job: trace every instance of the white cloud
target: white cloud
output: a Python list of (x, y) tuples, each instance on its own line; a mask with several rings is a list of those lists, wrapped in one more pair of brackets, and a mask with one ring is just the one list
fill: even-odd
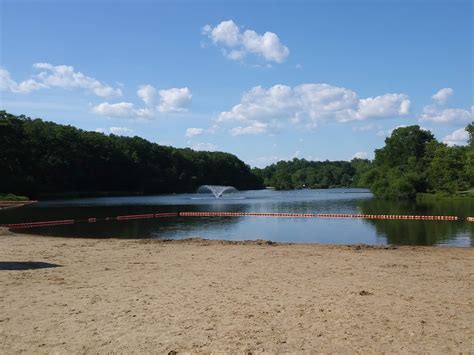
[(189, 141), (188, 143), (191, 149), (199, 151), (216, 151), (218, 147), (217, 145), (211, 143), (207, 143), (201, 142), (191, 144)]
[(186, 87), (182, 88), (175, 88), (163, 90), (159, 90), (160, 102), (158, 109), (161, 112), (179, 112), (186, 111), (185, 107), (191, 100), (192, 96), (190, 90)]
[(126, 136), (130, 136), (133, 132), (133, 130), (126, 127), (110, 127), (110, 132), (115, 135)]
[(375, 117), (381, 118), (388, 117), (396, 117), (405, 115), (409, 113), (410, 101), (407, 95), (401, 94), (385, 94), (385, 95), (363, 99), (361, 99), (359, 103), (358, 114), (361, 119)]
[(77, 88), (86, 90), (98, 96), (105, 97), (122, 95), (122, 91), (118, 88), (114, 88), (101, 82), (94, 78), (85, 75), (80, 72), (76, 72), (72, 66), (66, 65), (54, 65), (47, 63), (35, 63), (33, 68), (43, 70), (31, 78), (18, 83), (11, 79), (10, 74), (7, 70), (2, 68), (0, 71), (0, 78), (1, 82), (0, 87), (3, 90), (7, 90), (16, 93), (21, 93), (25, 94), (36, 90), (43, 89), (57, 88), (68, 89), (75, 89)]
[(17, 84), (14, 80), (11, 79), (11, 76), (9, 72), (5, 69), (1, 67), (0, 68), (0, 90), (5, 91), (9, 91), (16, 92)]
[(443, 138), (443, 142), (449, 146), (460, 145), (466, 145), (468, 141), (469, 137), (469, 135), (465, 128), (461, 128), (456, 130), (452, 133)]
[(205, 25), (202, 30), (202, 34), (208, 36), (214, 44), (222, 46), (222, 52), (228, 59), (235, 60), (242, 60), (247, 54), (254, 54), (263, 58), (267, 61), (281, 63), (285, 61), (289, 54), (289, 49), (281, 43), (279, 38), (274, 32), (266, 32), (262, 35), (252, 30), (246, 30), (242, 32), (238, 26), (231, 20), (223, 21), (215, 27), (209, 25)]
[(93, 107), (92, 111), (97, 114), (109, 117), (126, 118), (137, 119), (144, 118), (148, 118), (152, 117), (152, 113), (150, 110), (141, 108), (135, 108), (134, 103), (125, 102), (113, 103), (103, 102), (98, 105)]
[(146, 84), (148, 85), (142, 85), (137, 92), (137, 95), (143, 100), (145, 104), (150, 106), (154, 104), (157, 92), (156, 87), (155, 89), (152, 85)]
[(244, 93), (240, 103), (232, 107), (230, 111), (221, 112), (217, 120), (221, 124), (227, 122), (236, 122), (241, 123), (231, 131), (233, 135), (244, 134), (252, 134), (265, 133), (286, 122), (307, 127), (316, 127), (323, 122), (330, 121), (343, 122), (372, 119), (401, 117), (408, 114), (410, 102), (407, 95), (401, 94), (389, 94), (363, 99), (359, 99), (356, 93), (351, 90), (326, 84), (303, 84), (293, 87), (282, 85), (276, 85), (267, 89), (257, 86)]
[(353, 156), (352, 158), (355, 159), (353, 158), (360, 159), (367, 159), (368, 154), (365, 152), (356, 152)]
[(148, 84), (146, 85), (142, 85), (137, 92), (137, 96), (141, 98), (148, 107), (143, 108), (139, 108), (130, 102), (123, 102), (115, 103), (103, 102), (91, 108), (94, 113), (109, 117), (115, 117), (137, 119), (155, 118), (159, 112), (164, 112), (169, 113), (186, 111), (185, 107), (190, 101), (192, 96), (190, 90), (187, 88), (173, 88), (159, 91), (158, 93), (160, 97), (158, 105), (154, 106), (157, 90), (152, 86)]
[(420, 121), (429, 121), (439, 123), (464, 122), (468, 122), (473, 120), (474, 116), (474, 106), (471, 106), (471, 111), (458, 108), (450, 108), (442, 109), (437, 106), (433, 105), (428, 105), (424, 107), (423, 112), (420, 117)]
[(242, 126), (235, 127), (230, 130), (231, 134), (235, 136), (243, 135), (248, 134), (258, 134), (267, 133), (270, 129), (270, 124), (256, 121), (250, 124), (250, 125), (242, 127)]
[(215, 27), (213, 28), (209, 25), (205, 25), (202, 30), (203, 34), (208, 36), (213, 42), (225, 45), (229, 47), (233, 47), (239, 45), (241, 42), (241, 35), (240, 30), (236, 24), (231, 20), (223, 21)]
[(190, 138), (193, 137), (201, 135), (206, 131), (202, 128), (188, 128), (186, 131), (185, 136)]
[(424, 106), (422, 114), (418, 117), (420, 122), (427, 121), (438, 123), (468, 122), (473, 120), (474, 116), (474, 106), (467, 110), (459, 108), (443, 108), (444, 104), (446, 103), (448, 99), (454, 92), (454, 90), (450, 88), (443, 88), (433, 95), (432, 98), (435, 102), (434, 104)]
[(134, 107), (133, 103), (126, 102), (122, 102), (113, 104), (106, 102), (104, 102), (92, 108), (94, 112), (101, 115), (112, 117), (126, 117), (130, 116), (132, 112)]
[(451, 95), (453, 95), (454, 92), (452, 88), (442, 88), (436, 93), (432, 96), (432, 99), (437, 102), (442, 104), (446, 102)]
[(35, 90), (53, 88), (61, 88), (68, 89), (81, 88), (101, 97), (121, 96), (123, 92), (118, 88), (114, 88), (105, 84), (94, 78), (87, 76), (80, 72), (75, 71), (72, 66), (62, 65), (55, 66), (48, 63), (34, 63), (33, 68), (43, 70), (31, 78), (18, 83), (11, 79), (10, 74), (6, 69), (0, 68), (0, 89), (10, 91), (16, 93), (28, 93)]

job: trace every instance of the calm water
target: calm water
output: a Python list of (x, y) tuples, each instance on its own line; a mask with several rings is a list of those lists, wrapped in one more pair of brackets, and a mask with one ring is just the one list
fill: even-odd
[[(338, 219), (249, 217), (178, 217), (158, 219), (129, 221), (103, 221), (95, 223), (79, 222), (73, 225), (31, 229), (24, 232), (57, 236), (88, 237), (154, 238), (172, 238), (201, 237), (211, 239), (241, 240), (262, 239), (284, 242), (317, 243), (345, 243), (430, 245), (474, 246), (474, 223), (462, 221), (456, 222)], [(400, 203), (375, 200), (366, 189), (330, 189), (326, 190), (309, 190), (275, 191), (270, 190), (248, 191), (225, 195), (217, 201), (213, 196), (205, 194), (185, 194), (161, 196), (115, 197), (45, 201), (32, 205), (0, 212), (0, 223), (9, 223), (61, 219), (83, 220), (91, 217), (102, 218), (128, 214), (186, 211), (282, 212), (311, 213), (414, 214), (435, 215), (455, 215), (463, 218), (474, 215), (474, 202), (461, 200), (430, 203)]]

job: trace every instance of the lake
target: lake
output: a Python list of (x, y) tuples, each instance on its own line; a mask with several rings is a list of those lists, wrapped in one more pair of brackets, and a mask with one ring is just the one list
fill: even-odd
[[(372, 244), (474, 246), (474, 223), (464, 221), (465, 217), (474, 215), (474, 200), (455, 200), (420, 203), (414, 202), (407, 203), (376, 200), (367, 189), (342, 189), (276, 191), (272, 190), (244, 191), (225, 195), (217, 200), (211, 194), (185, 194), (150, 196), (108, 197), (43, 201), (35, 204), (14, 209), (0, 211), (0, 223), (15, 223), (48, 220), (73, 219), (80, 221), (71, 225), (25, 229), (21, 232), (45, 235), (96, 238), (165, 238), (178, 239), (190, 237), (200, 237), (209, 239), (246, 240), (264, 239), (279, 242), (347, 244), (361, 243)], [(351, 219), (289, 218), (261, 217), (179, 217), (124, 221), (100, 221), (88, 224), (87, 217), (104, 218), (119, 215), (183, 211), (273, 212), (308, 213), (390, 214), (425, 215), (453, 215), (461, 217), (462, 221), (373, 220)]]

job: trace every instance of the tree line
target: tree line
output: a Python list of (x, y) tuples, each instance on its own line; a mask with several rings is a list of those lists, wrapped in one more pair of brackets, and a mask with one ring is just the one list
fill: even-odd
[(21, 116), (16, 116), (0, 110), (0, 193), (12, 193), (33, 198), (66, 194), (79, 195), (96, 195), (101, 192), (150, 194), (157, 193), (192, 192), (200, 185), (205, 184), (232, 185), (239, 189), (256, 189), (264, 187), (259, 177), (252, 173), (250, 167), (233, 155), (221, 152), (204, 152), (159, 145), (138, 137), (125, 137), (86, 131), (73, 127)]
[(416, 125), (399, 128), (393, 131), (390, 137), (386, 138), (384, 147), (375, 151), (375, 158), (370, 169), (362, 175), (360, 183), (370, 188), (376, 197), (387, 199), (414, 199), (420, 193), (434, 193), (448, 195), (458, 194), (463, 192), (472, 194), (474, 186), (474, 123), (470, 123), (466, 128), (469, 136), (468, 146), (449, 146), (436, 140), (431, 132), (423, 129)]
[(262, 169), (254, 168), (253, 172), (263, 180), (265, 185), (273, 187), (278, 190), (305, 188), (323, 188), (340, 187), (361, 186), (360, 183), (361, 176), (370, 168), (371, 164), (369, 160), (363, 159), (354, 159), (350, 162), (344, 161), (311, 161), (296, 158), (290, 161), (281, 161), (270, 165)]
[(134, 193), (141, 194), (193, 192), (202, 184), (233, 185), (240, 190), (261, 188), (269, 186), (279, 189), (347, 187), (367, 187), (380, 199), (413, 199), (420, 193), (453, 194), (474, 189), (474, 122), (465, 128), (469, 135), (469, 146), (449, 146), (436, 140), (431, 132), (422, 129), (417, 125), (395, 129), (390, 136), (386, 138), (384, 147), (375, 150), (375, 160), (355, 159), (349, 161), (308, 161), (303, 158), (277, 162), (262, 169), (251, 168), (232, 154), (220, 152), (204, 152), (159, 145), (138, 137), (125, 137), (81, 130), (73, 127), (11, 114), (0, 110), (0, 194), (14, 193), (32, 198), (66, 194), (81, 195), (96, 195), (103, 192), (127, 194)]
[(395, 129), (390, 136), (386, 138), (384, 147), (375, 150), (375, 157), (373, 161), (362, 159), (354, 159), (350, 162), (344, 161), (326, 161), (322, 162), (308, 161), (304, 159), (294, 159), (290, 161), (281, 161), (261, 169), (253, 169), (254, 173), (262, 178), (265, 185), (281, 189), (309, 188), (348, 187), (368, 187), (376, 197), (383, 199), (393, 199), (408, 200), (416, 198), (419, 193), (434, 193), (442, 195), (450, 195), (462, 193), (473, 195), (474, 181), (474, 122), (465, 127), (469, 135), (468, 146), (449, 146), (436, 140), (431, 132), (423, 129), (416, 125)]

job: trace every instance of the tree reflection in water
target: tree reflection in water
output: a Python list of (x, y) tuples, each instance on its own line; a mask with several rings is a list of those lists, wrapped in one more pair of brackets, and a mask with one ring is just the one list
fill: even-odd
[(420, 215), (452, 215), (460, 217), (461, 221), (429, 221), (407, 220), (398, 220), (368, 219), (363, 221), (371, 225), (375, 226), (377, 233), (387, 239), (387, 243), (391, 244), (406, 245), (429, 245), (442, 244), (448, 241), (453, 240), (464, 234), (470, 239), (470, 245), (474, 247), (474, 223), (465, 221), (465, 218), (474, 212), (474, 201), (470, 200), (448, 200), (428, 202), (399, 202), (379, 200), (362, 200), (358, 202), (361, 213), (366, 214)]

